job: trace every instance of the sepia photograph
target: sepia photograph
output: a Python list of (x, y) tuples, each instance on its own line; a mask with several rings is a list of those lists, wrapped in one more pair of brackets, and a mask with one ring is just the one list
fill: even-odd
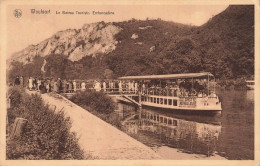
[(115, 165), (240, 165), (259, 166), (259, 107), (257, 103), (259, 91), (259, 69), (258, 65), (259, 43), (259, 1), (211, 1), (187, 1), (181, 2), (155, 1), (37, 1), (23, 0), (25, 1), (0, 1), (1, 11), (1, 82), (0, 165)]

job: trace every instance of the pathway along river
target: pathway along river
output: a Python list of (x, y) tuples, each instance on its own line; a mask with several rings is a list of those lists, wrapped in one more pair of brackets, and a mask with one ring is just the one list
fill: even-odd
[[(123, 126), (123, 131), (139, 141), (143, 143), (160, 153), (163, 159), (176, 159), (176, 150), (184, 154), (195, 154), (206, 159), (211, 156), (217, 156), (232, 160), (250, 160), (254, 159), (254, 90), (218, 90), (217, 93), (222, 103), (223, 110), (221, 116), (220, 114), (208, 116), (200, 115), (180, 114), (174, 113), (168, 110), (148, 108), (143, 107), (141, 111), (132, 105), (127, 103), (118, 103), (118, 112), (122, 119), (130, 119), (125, 122)], [(168, 118), (168, 122), (164, 120)], [(133, 115), (133, 118), (128, 118)], [(188, 159), (184, 157), (181, 159)], [(201, 157), (196, 157), (200, 159)]]

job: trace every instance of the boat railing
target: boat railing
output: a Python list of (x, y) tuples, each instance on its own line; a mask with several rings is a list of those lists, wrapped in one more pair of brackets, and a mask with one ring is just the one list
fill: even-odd
[(147, 95), (163, 96), (170, 96), (177, 97), (178, 95), (178, 89), (176, 88), (147, 88), (149, 89), (144, 89), (142, 90), (142, 94)]

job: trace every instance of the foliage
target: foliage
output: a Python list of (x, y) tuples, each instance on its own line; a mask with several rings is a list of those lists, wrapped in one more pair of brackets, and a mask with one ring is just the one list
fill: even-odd
[[(75, 134), (70, 132), (71, 124), (70, 119), (65, 117), (63, 112), (54, 112), (54, 110), (50, 110), (48, 105), (45, 105), (39, 95), (32, 94), (31, 96), (22, 92), (22, 98), (18, 108), (15, 102), (8, 111), (8, 118), (9, 124), (13, 123), (15, 118), (20, 117), (29, 120), (22, 135), (20, 138), (10, 139), (7, 140), (7, 152), (6, 150), (7, 159), (46, 159), (50, 160), (59, 159), (83, 159), (83, 152), (80, 148), (77, 142), (78, 141)], [(21, 92), (18, 90), (12, 90), (16, 93)]]
[(227, 89), (233, 89), (231, 88), (238, 89), (245, 89), (246, 87), (246, 82), (244, 78), (240, 78), (236, 79), (224, 79), (217, 81), (218, 85), (221, 87), (223, 87)]
[[(143, 21), (134, 19), (128, 21), (118, 22), (112, 24), (123, 28), (115, 37), (118, 42), (115, 50), (107, 54), (102, 54), (85, 57), (75, 62), (70, 61), (65, 55), (54, 55), (52, 54), (47, 56), (47, 63), (45, 67), (46, 71), (45, 76), (58, 77), (70, 79), (96, 79), (113, 78), (121, 76), (134, 75), (157, 74), (182, 73), (208, 71), (223, 80), (229, 79), (248, 78), (254, 74), (254, 5), (231, 5), (226, 10), (215, 16), (202, 26), (191, 26), (160, 20), (162, 19), (152, 20), (148, 19)], [(15, 64), (9, 76), (13, 78), (17, 75), (30, 75), (30, 72), (41, 75), (39, 65), (23, 65), (15, 61)], [(134, 34), (139, 36), (135, 39), (130, 38)], [(41, 62), (39, 56), (37, 63)]]
[(12, 68), (11, 69), (8, 73), (9, 78), (8, 76), (10, 82), (11, 82), (18, 76), (22, 76), (27, 77), (31, 76), (35, 77), (39, 76), (38, 77), (42, 76), (41, 69), (44, 59), (43, 57), (37, 56), (36, 56), (31, 63), (23, 64), (20, 62), (15, 61), (11, 63)]
[(22, 87), (16, 86), (10, 89), (9, 90), (8, 92), (10, 100), (11, 107), (18, 108), (20, 105), (22, 101), (24, 92), (24, 89), (20, 88)]
[(113, 112), (116, 107), (115, 103), (113, 102), (111, 98), (104, 93), (102, 92), (97, 92), (93, 90), (91, 90), (87, 89), (89, 90), (77, 92), (74, 96), (71, 97), (71, 101), (81, 106), (86, 106), (91, 108), (91, 109), (96, 111), (100, 113), (104, 113), (108, 114), (112, 112)]
[(86, 90), (88, 91), (80, 92), (79, 92), (73, 96), (72, 97), (70, 100), (84, 108), (89, 111), (93, 114), (105, 121), (119, 128), (121, 128), (121, 122), (118, 114), (115, 112), (114, 111), (116, 107), (116, 105), (110, 97), (106, 95), (102, 92), (98, 92), (91, 90)]

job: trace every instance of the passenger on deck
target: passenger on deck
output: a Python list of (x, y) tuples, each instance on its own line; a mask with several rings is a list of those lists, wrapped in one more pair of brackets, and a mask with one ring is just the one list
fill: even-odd
[(115, 90), (115, 91), (119, 91), (119, 82), (117, 81), (114, 82), (115, 88), (114, 86)]
[(136, 81), (134, 84), (134, 88), (135, 94), (137, 94), (138, 88), (138, 83)]
[(142, 94), (145, 94), (146, 88), (145, 84), (143, 82), (142, 87)]
[(119, 93), (122, 93), (122, 82), (120, 80), (118, 84), (119, 88)]
[(111, 81), (111, 91), (114, 91), (115, 85), (114, 81)]
[(128, 84), (128, 88), (127, 89), (128, 93), (132, 93), (130, 92), (131, 90), (131, 81), (129, 80)]

